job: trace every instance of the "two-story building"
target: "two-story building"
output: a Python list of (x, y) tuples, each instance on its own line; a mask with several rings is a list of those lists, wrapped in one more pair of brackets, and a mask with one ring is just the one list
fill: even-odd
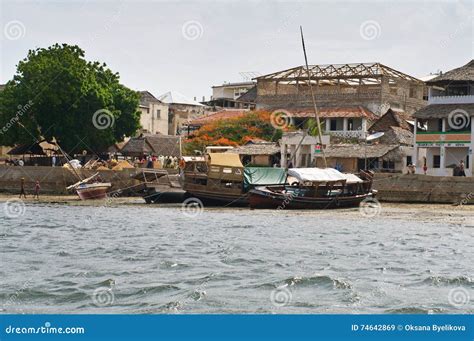
[[(471, 121), (474, 114), (474, 60), (471, 60), (468, 64), (445, 73), (427, 82), (429, 89), (428, 105), (415, 113), (415, 143), (413, 157), (416, 161), (417, 173), (423, 173), (423, 169), (426, 164), (428, 175), (448, 176), (453, 174), (453, 169), (463, 161), (465, 166), (465, 172), (467, 176), (472, 176), (473, 162), (472, 154), (474, 137), (474, 126)], [(425, 153), (426, 157), (420, 157), (421, 151)], [(424, 127), (424, 131), (420, 131), (419, 126)]]
[(141, 133), (155, 134), (158, 133), (168, 135), (168, 105), (159, 100), (155, 97), (148, 91), (140, 91), (140, 96), (139, 109), (141, 113), (140, 117)]

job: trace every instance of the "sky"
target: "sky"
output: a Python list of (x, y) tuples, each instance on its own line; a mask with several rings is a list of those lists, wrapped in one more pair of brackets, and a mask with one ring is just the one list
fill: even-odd
[(49, 46), (55, 43), (78, 44), (86, 53), (86, 59), (104, 62), (115, 72), (119, 72), (123, 84), (135, 90), (147, 90), (157, 96), (168, 91), (177, 91), (191, 98), (208, 99), (212, 92), (211, 86), (245, 80), (249, 73), (266, 74), (302, 65), (304, 60), (298, 26), (303, 26), (309, 64), (379, 62), (415, 77), (421, 77), (440, 70), (446, 71), (464, 65), (474, 57), (473, 1), (276, 1), (264, 0), (242, 1), (135, 1), (125, 0), (109, 1), (89, 0), (23, 1), (0, 0), (0, 46), (1, 66), (0, 83), (5, 83), (14, 76), (17, 62), (25, 57), (29, 49)]

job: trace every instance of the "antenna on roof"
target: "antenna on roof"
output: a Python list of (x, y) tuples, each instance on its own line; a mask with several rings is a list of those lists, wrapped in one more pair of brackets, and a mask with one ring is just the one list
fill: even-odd
[(261, 76), (261, 73), (256, 71), (249, 71), (245, 72), (239, 72), (244, 81), (252, 81), (253, 78), (257, 78), (257, 77)]

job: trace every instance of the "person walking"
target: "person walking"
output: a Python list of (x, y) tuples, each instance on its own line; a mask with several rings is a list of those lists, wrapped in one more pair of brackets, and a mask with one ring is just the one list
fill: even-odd
[(33, 199), (35, 199), (35, 198), (39, 200), (40, 185), (39, 181), (36, 181), (34, 191)]
[(26, 200), (26, 196), (25, 187), (24, 189), (25, 182), (24, 177), (21, 178), (20, 187), (20, 195), (19, 197), (21, 200), (22, 194)]

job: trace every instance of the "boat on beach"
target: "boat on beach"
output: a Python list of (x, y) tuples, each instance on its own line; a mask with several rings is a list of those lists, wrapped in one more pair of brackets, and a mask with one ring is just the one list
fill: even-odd
[(268, 208), (279, 209), (324, 209), (350, 207), (356, 207), (365, 199), (375, 197), (376, 191), (372, 190), (372, 174), (368, 172), (363, 171), (357, 176), (353, 174), (345, 174), (331, 168), (319, 169), (321, 168), (297, 168), (299, 169), (288, 169), (288, 176), (297, 180), (290, 185), (266, 186), (259, 186), (249, 191), (249, 204), (252, 209)]
[(182, 203), (185, 199), (185, 192), (179, 182), (179, 176), (176, 174), (171, 174), (165, 169), (143, 169), (133, 176), (133, 178), (140, 181), (140, 184), (134, 188), (134, 191), (140, 193), (147, 204), (158, 203)]
[(285, 170), (280, 168), (262, 167), (244, 167), (238, 154), (226, 153), (209, 153), (203, 158), (188, 159), (184, 164), (182, 172), (183, 180), (183, 188), (187, 193), (187, 197), (194, 197), (199, 199), (204, 203), (209, 205), (228, 206), (248, 206), (249, 202), (249, 191), (256, 186), (269, 185), (280, 185), (285, 183), (286, 179)]
[(81, 200), (95, 200), (102, 199), (106, 198), (108, 189), (111, 187), (111, 183), (106, 182), (102, 182), (98, 179), (99, 173), (95, 173), (95, 174), (72, 185), (65, 188), (68, 190), (75, 190)]

